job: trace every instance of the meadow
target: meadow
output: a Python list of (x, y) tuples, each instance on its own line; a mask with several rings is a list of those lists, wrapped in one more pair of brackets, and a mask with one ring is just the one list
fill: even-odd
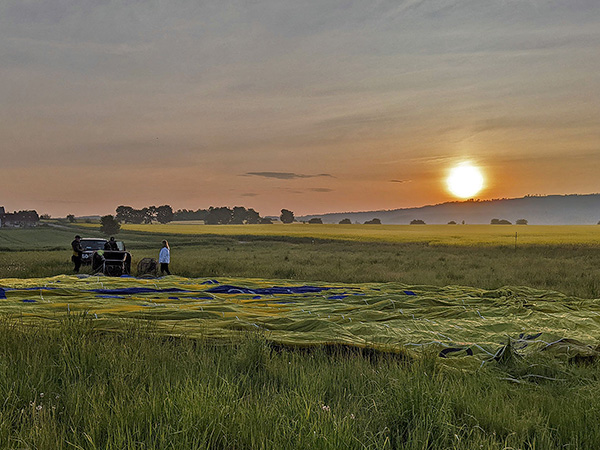
[[(304, 349), (274, 345), (264, 333), (244, 333), (223, 339), (195, 336), (166, 336), (150, 322), (124, 319), (119, 332), (106, 332), (84, 313), (57, 317), (52, 327), (35, 327), (8, 315), (0, 321), (0, 448), (70, 448), (158, 449), (201, 448), (306, 448), (509, 449), (600, 448), (600, 382), (598, 361), (593, 357), (580, 361), (539, 353), (524, 355), (511, 351), (482, 365), (457, 358), (451, 366), (435, 352), (375, 352), (364, 349), (326, 346)], [(600, 298), (600, 227), (407, 226), (395, 227), (304, 225), (229, 228), (155, 224), (139, 228), (126, 225), (117, 238), (125, 241), (135, 263), (145, 256), (156, 257), (162, 239), (169, 238), (173, 255), (172, 272), (186, 277), (239, 277), (308, 282), (389, 282), (436, 286), (459, 285), (486, 289), (519, 286), (562, 292), (575, 300)], [(94, 224), (0, 231), (0, 278), (46, 277), (71, 272), (69, 245), (74, 233), (99, 237)], [(520, 237), (514, 248), (514, 232)]]

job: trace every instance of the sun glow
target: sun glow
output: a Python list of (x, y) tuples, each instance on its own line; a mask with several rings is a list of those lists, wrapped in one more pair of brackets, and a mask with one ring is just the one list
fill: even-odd
[(461, 198), (470, 198), (480, 192), (483, 187), (484, 179), (480, 169), (469, 163), (463, 163), (451, 169), (448, 177), (446, 181), (448, 189), (454, 196)]

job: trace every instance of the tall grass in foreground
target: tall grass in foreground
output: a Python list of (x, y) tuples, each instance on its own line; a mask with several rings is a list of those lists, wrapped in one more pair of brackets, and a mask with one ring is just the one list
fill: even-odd
[(549, 360), (521, 361), (517, 359), (487, 364), (478, 371), (469, 373), (443, 366), (436, 354), (404, 359), (384, 355), (367, 357), (345, 351), (312, 351), (274, 350), (261, 335), (240, 335), (234, 342), (163, 338), (144, 323), (132, 324), (121, 334), (105, 334), (93, 329), (93, 323), (82, 317), (70, 317), (54, 327), (28, 328), (8, 322), (0, 322), (0, 448), (159, 449), (327, 449), (402, 448), (413, 449), (470, 448), (600, 448), (600, 383), (597, 364), (580, 367)]

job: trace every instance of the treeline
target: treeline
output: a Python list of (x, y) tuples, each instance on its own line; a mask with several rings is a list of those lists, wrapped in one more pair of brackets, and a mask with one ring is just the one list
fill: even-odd
[(195, 220), (202, 220), (206, 224), (211, 224), (215, 225), (222, 224), (259, 224), (263, 220), (258, 212), (251, 208), (239, 207), (237, 206), (232, 208), (226, 207), (211, 207), (207, 209), (199, 209), (195, 211), (183, 209), (184, 210), (177, 210), (174, 214), (174, 221)]
[(154, 206), (147, 207), (140, 209), (135, 209), (129, 206), (125, 206), (121, 205), (116, 208), (116, 214), (115, 218), (118, 222), (127, 223), (139, 224), (143, 223), (148, 224), (157, 221), (164, 224), (174, 220), (174, 212), (170, 205), (163, 205), (158, 207)]
[(252, 208), (238, 207), (231, 208), (227, 207), (211, 207), (207, 209), (190, 210), (184, 209), (174, 211), (170, 205), (154, 206), (147, 207), (140, 209), (135, 209), (129, 206), (122, 205), (116, 208), (116, 214), (115, 219), (119, 222), (123, 223), (142, 224), (147, 224), (157, 221), (164, 224), (173, 221), (182, 221), (197, 220), (204, 221), (205, 224), (249, 224), (272, 223), (270, 219), (261, 217), (259, 213)]

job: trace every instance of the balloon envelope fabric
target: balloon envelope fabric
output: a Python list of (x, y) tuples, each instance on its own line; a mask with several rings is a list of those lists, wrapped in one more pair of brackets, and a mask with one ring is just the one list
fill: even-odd
[(260, 331), (270, 340), (284, 345), (305, 346), (324, 344), (340, 344), (400, 351), (434, 346), (444, 356), (473, 355), (480, 358), (489, 358), (510, 339), (522, 352), (556, 349), (567, 355), (595, 353), (600, 333), (600, 300), (572, 298), (556, 292), (531, 289), (526, 287), (506, 287), (488, 290), (459, 286), (434, 287), (387, 283), (348, 284), (336, 283), (314, 283), (240, 278), (194, 279), (171, 276), (156, 279), (116, 278), (89, 276), (59, 276), (39, 279), (0, 279), (0, 313), (6, 318), (29, 324), (51, 324), (70, 314), (87, 314), (101, 330), (120, 330), (129, 319), (151, 321), (160, 333), (191, 337), (234, 337), (241, 331)]

